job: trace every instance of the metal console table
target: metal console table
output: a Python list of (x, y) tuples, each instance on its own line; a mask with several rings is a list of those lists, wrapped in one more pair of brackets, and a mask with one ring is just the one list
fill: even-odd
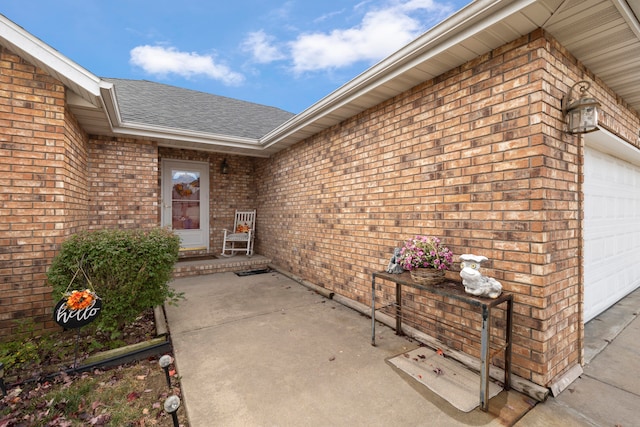
[[(392, 274), (384, 272), (373, 272), (372, 277), (372, 294), (371, 307), (372, 329), (371, 344), (375, 346), (375, 322), (376, 278), (389, 281), (395, 283), (395, 307), (396, 335), (402, 335), (402, 286), (407, 286), (460, 301), (481, 309), (482, 318), (481, 341), (480, 393), (479, 397), (481, 409), (486, 412), (488, 408), (489, 367), (491, 358), (498, 352), (504, 350), (505, 358), (504, 383), (504, 389), (509, 391), (511, 382), (512, 325), (513, 307), (513, 295), (504, 292), (497, 298), (493, 299), (473, 296), (466, 293), (460, 284), (444, 283), (437, 285), (421, 285), (414, 282), (408, 272), (400, 274)], [(491, 310), (502, 303), (506, 303), (506, 320), (505, 345), (489, 355), (490, 348)]]

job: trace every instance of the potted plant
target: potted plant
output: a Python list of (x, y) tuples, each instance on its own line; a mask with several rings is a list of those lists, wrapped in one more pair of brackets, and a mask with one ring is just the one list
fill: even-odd
[(403, 269), (410, 271), (411, 276), (414, 281), (419, 284), (436, 284), (443, 281), (445, 271), (451, 268), (453, 261), (453, 254), (446, 246), (442, 245), (441, 241), (438, 237), (418, 235), (406, 241), (400, 251), (399, 262)]

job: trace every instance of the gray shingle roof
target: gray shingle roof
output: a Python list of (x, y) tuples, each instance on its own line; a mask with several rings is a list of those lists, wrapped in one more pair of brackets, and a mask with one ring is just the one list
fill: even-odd
[(151, 125), (237, 137), (242, 137), (258, 139), (293, 116), (293, 114), (280, 109), (225, 97), (143, 80), (134, 80), (105, 78), (104, 80), (114, 84), (121, 115), (124, 122), (133, 122)]

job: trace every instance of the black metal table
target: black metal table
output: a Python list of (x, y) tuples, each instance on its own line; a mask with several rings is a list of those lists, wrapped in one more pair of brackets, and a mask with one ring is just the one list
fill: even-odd
[(505, 292), (495, 299), (478, 297), (466, 293), (462, 285), (458, 283), (447, 282), (437, 285), (421, 285), (414, 282), (408, 271), (401, 274), (392, 274), (384, 272), (373, 272), (372, 277), (372, 294), (371, 307), (372, 329), (371, 344), (375, 346), (375, 320), (376, 278), (386, 280), (395, 284), (395, 308), (396, 334), (402, 335), (402, 286), (407, 286), (460, 301), (481, 309), (482, 321), (481, 337), (480, 400), (480, 406), (483, 411), (488, 411), (489, 366), (492, 355), (488, 354), (490, 349), (491, 310), (506, 302), (506, 320), (505, 345), (495, 351), (505, 351), (504, 389), (509, 390), (511, 381), (512, 324), (513, 308), (513, 295)]

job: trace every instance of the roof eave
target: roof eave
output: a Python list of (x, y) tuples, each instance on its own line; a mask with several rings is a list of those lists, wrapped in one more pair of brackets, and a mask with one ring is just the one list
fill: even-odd
[[(514, 13), (536, 2), (536, 0), (477, 0), (451, 17), (437, 25), (415, 40), (361, 74), (266, 135), (260, 140), (266, 148), (271, 148), (275, 151), (294, 144), (308, 135), (305, 129), (315, 124), (318, 120), (323, 119), (328, 123), (321, 128), (326, 128), (360, 112), (413, 87), (411, 82), (404, 86), (400, 85), (398, 90), (389, 92), (384, 99), (375, 97), (369, 102), (357, 102), (372, 89), (381, 87), (391, 80), (398, 78), (419, 63), (423, 63), (463, 40)], [(341, 109), (348, 109), (348, 114), (336, 113)], [(333, 119), (330, 114), (336, 114)]]
[(207, 133), (203, 132), (185, 130), (133, 122), (124, 122), (113, 128), (114, 135), (156, 141), (161, 146), (175, 148), (191, 148), (206, 151), (230, 153), (240, 154), (261, 157), (268, 157), (268, 154), (263, 153), (263, 147), (257, 139)]
[(69, 59), (4, 16), (0, 14), (0, 39), (4, 40), (7, 48), (31, 63), (43, 69), (55, 78), (59, 80), (94, 106), (100, 106), (99, 99), (100, 95), (101, 79)]
[[(265, 157), (284, 149), (367, 109), (386, 101), (420, 83), (443, 73), (499, 46), (502, 38), (518, 36), (551, 25), (556, 13), (567, 4), (564, 0), (477, 0), (371, 68), (257, 140), (123, 122), (119, 109), (113, 84), (100, 79), (0, 15), (0, 40), (5, 40), (11, 50), (43, 69), (62, 82), (76, 96), (68, 98), (75, 113), (85, 114), (89, 133), (127, 136), (157, 140), (161, 145), (182, 148), (193, 148)], [(608, 0), (615, 6), (634, 35), (633, 43), (640, 43), (640, 24), (637, 17), (638, 11), (624, 0)], [(618, 78), (618, 88), (626, 88), (627, 80)], [(636, 105), (634, 92), (628, 92), (629, 99)], [(630, 78), (635, 87), (636, 78)]]

